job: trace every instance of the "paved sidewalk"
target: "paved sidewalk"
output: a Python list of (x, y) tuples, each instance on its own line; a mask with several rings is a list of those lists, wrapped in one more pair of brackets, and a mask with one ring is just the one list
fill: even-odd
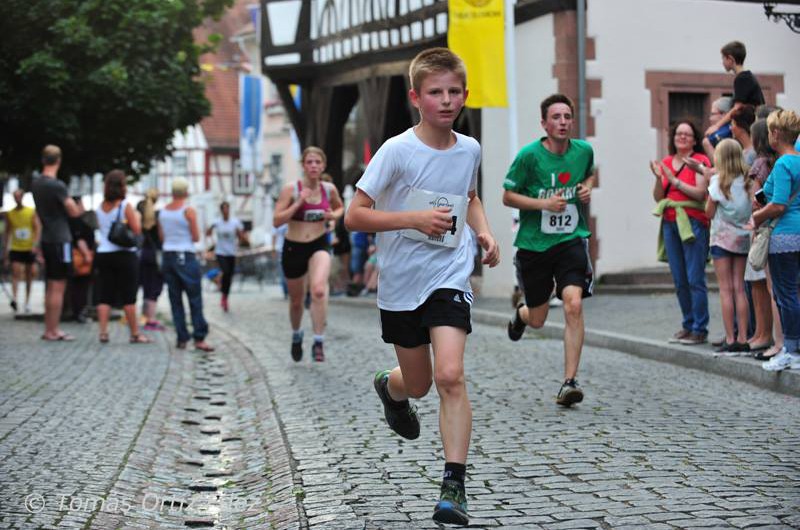
[[(469, 340), (465, 362), (474, 420), (467, 484), (473, 528), (553, 529), (590, 528), (733, 528), (756, 527), (792, 528), (800, 525), (800, 461), (794, 448), (800, 417), (798, 398), (774, 393), (729, 378), (640, 358), (609, 349), (587, 346), (580, 377), (588, 396), (582, 404), (566, 411), (552, 402), (563, 368), (562, 342), (528, 336), (518, 343), (509, 342), (502, 326), (477, 323)], [(257, 361), (264, 366), (293, 460), (301, 512), (311, 529), (412, 529), (437, 528), (430, 519), (442, 466), (434, 390), (419, 402), (423, 433), (417, 441), (404, 441), (388, 431), (370, 381), (376, 371), (396, 363), (391, 347), (380, 342), (379, 317), (373, 301), (336, 300), (329, 313), (325, 363), (309, 362), (309, 317), (305, 316), (305, 359), (297, 364), (290, 360), (286, 303), (267, 290), (262, 293), (235, 293), (231, 298), (231, 314), (209, 311), (214, 328), (225, 327), (252, 350)]]
[[(646, 358), (672, 363), (738, 379), (775, 391), (800, 396), (800, 372), (787, 370), (779, 373), (763, 371), (761, 362), (749, 357), (723, 357), (716, 354), (709, 343), (695, 346), (687, 346), (667, 343), (668, 338), (680, 327), (681, 316), (676, 297), (668, 293), (640, 294), (604, 294), (602, 286), (597, 289), (595, 296), (585, 300), (584, 307), (587, 344), (615, 349)], [(505, 325), (513, 313), (509, 298), (490, 298), (477, 296), (475, 304), (474, 319), (480, 322), (497, 325)], [(724, 335), (718, 293), (709, 293), (709, 341)], [(541, 330), (527, 330), (531, 333), (552, 338), (561, 338), (563, 334), (563, 308), (553, 306), (548, 317), (548, 324)]]

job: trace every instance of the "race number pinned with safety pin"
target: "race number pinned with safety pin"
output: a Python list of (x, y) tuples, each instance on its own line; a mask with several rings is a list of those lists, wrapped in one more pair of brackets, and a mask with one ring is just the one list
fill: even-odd
[(458, 246), (466, 218), (468, 198), (464, 196), (435, 192), (411, 188), (405, 203), (405, 211), (413, 211), (431, 209), (442, 207), (450, 208), (452, 223), (450, 229), (440, 236), (429, 236), (417, 230), (411, 229), (402, 230), (401, 234), (405, 237), (435, 245), (453, 248)]
[(579, 219), (577, 206), (568, 202), (564, 211), (560, 212), (553, 212), (546, 210), (542, 210), (541, 221), (541, 232), (547, 234), (568, 234), (574, 232), (577, 227)]

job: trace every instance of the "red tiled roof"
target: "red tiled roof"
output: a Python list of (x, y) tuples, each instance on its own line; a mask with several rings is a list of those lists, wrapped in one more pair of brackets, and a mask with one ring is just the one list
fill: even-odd
[(239, 148), (239, 109), (238, 86), (238, 72), (234, 70), (215, 70), (204, 74), (203, 78), (206, 85), (205, 94), (212, 106), (211, 115), (203, 119), (200, 124), (210, 148)]
[(252, 22), (247, 7), (253, 0), (237, 0), (234, 4), (218, 21), (208, 20), (194, 31), (195, 42), (206, 42), (210, 34), (219, 33), (222, 37), (215, 52), (202, 55), (199, 62), (204, 69), (202, 77), (206, 85), (205, 95), (211, 104), (211, 115), (203, 119), (200, 124), (210, 148), (239, 148), (239, 119), (238, 74), (243, 64), (248, 64), (247, 58), (237, 44), (231, 41), (231, 37)]

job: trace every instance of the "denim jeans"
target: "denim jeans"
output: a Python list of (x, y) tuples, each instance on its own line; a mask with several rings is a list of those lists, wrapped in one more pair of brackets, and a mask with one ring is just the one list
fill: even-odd
[(798, 274), (800, 270), (800, 252), (787, 252), (785, 253), (776, 253), (768, 255), (769, 270), (772, 278), (773, 294), (779, 313), (784, 335), (784, 346), (788, 352), (792, 353), (800, 350), (800, 301), (798, 293)]
[(663, 221), (663, 238), (670, 268), (683, 318), (682, 325), (684, 329), (696, 334), (706, 335), (709, 318), (707, 288), (705, 274), (705, 268), (708, 255), (709, 235), (709, 229), (700, 222), (694, 219), (690, 219), (692, 230), (696, 239), (690, 243), (683, 243), (678, 232), (677, 223)]
[(182, 294), (185, 292), (188, 298), (193, 330), (192, 336), (195, 341), (201, 341), (208, 335), (208, 326), (203, 314), (200, 265), (192, 252), (163, 252), (163, 259), (162, 270), (167, 285), (173, 320), (176, 330), (178, 342), (183, 343), (188, 342), (190, 335), (187, 326)]

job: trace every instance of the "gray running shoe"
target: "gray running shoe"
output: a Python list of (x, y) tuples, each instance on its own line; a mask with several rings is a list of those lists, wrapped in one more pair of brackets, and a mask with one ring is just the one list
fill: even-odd
[(569, 407), (574, 404), (579, 403), (583, 400), (584, 396), (583, 392), (578, 385), (577, 381), (574, 379), (567, 379), (562, 385), (556, 397), (556, 403), (565, 407)]

